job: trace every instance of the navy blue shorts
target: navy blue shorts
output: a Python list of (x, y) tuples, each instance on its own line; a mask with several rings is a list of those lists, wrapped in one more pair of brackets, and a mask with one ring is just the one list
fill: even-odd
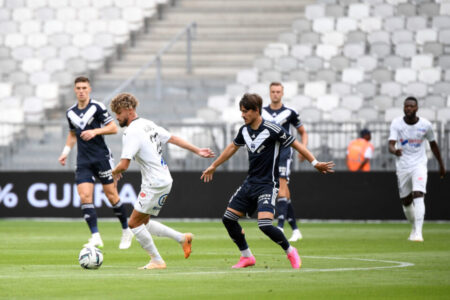
[(103, 185), (113, 183), (112, 169), (113, 165), (112, 160), (103, 160), (93, 163), (85, 164), (81, 164), (77, 165), (76, 172), (76, 183), (78, 184), (86, 182), (93, 183), (95, 182), (95, 178), (98, 178)]
[(291, 147), (283, 147), (280, 149), (279, 168), (279, 173), (281, 178), (284, 178), (289, 181), (289, 178), (292, 161), (292, 157), (293, 151)]
[(257, 210), (259, 212), (268, 212), (275, 213), (275, 205), (278, 192), (278, 188), (277, 188), (270, 184), (256, 184), (248, 183), (246, 180), (237, 190), (234, 195), (230, 199), (228, 207), (229, 207), (237, 211), (241, 212), (250, 216)]

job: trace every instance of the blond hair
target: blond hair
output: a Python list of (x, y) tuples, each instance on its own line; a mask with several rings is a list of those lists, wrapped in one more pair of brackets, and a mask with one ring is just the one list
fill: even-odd
[(135, 96), (129, 93), (121, 93), (112, 99), (110, 106), (111, 110), (115, 113), (117, 113), (122, 109), (136, 109), (139, 103)]

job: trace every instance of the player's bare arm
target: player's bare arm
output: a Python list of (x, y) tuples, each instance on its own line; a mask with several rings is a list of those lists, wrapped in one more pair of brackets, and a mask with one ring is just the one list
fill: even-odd
[(395, 145), (396, 143), (397, 142), (393, 140), (389, 140), (389, 143), (388, 148), (389, 152), (399, 157), (402, 156), (402, 149), (396, 149)]
[(215, 172), (216, 168), (226, 161), (232, 156), (234, 155), (239, 148), (240, 147), (234, 144), (235, 143), (230, 143), (215, 161), (204, 171), (203, 171), (202, 175), (200, 179), (204, 181), (204, 182), (208, 182), (212, 180), (213, 178), (213, 173)]
[(437, 141), (433, 141), (431, 142), (430, 143), (430, 147), (433, 153), (439, 164), (440, 170), (440, 177), (443, 178), (444, 178), (446, 172), (445, 168), (441, 155), (438, 145), (436, 142)]
[[(305, 157), (305, 159), (312, 163), (316, 160), (312, 153), (301, 143), (296, 140), (290, 146), (297, 150), (301, 155)], [(320, 172), (324, 174), (329, 173), (334, 173), (333, 167), (335, 166), (334, 162), (330, 161), (331, 162), (318, 162), (314, 164), (314, 167)]]
[(130, 163), (130, 160), (128, 159), (121, 159), (120, 161), (112, 171), (112, 174), (115, 182), (116, 182), (121, 179), (122, 175), (122, 173), (126, 171), (129, 167)]
[[(298, 132), (301, 138), (301, 142), (306, 148), (308, 144), (308, 135), (303, 125), (298, 128), (297, 129)], [(305, 161), (305, 157), (302, 154), (298, 153), (298, 157), (300, 161), (301, 162)]]
[(172, 135), (168, 141), (167, 142), (190, 151), (199, 156), (205, 158), (209, 158), (216, 157), (214, 153), (211, 149), (207, 148), (199, 148), (180, 137)]
[(83, 140), (88, 141), (98, 135), (106, 135), (115, 134), (119, 131), (118, 130), (117, 126), (114, 121), (111, 121), (103, 127), (89, 130), (86, 130), (81, 133), (80, 136)]
[(76, 133), (73, 131), (69, 131), (66, 141), (66, 143), (63, 151), (58, 159), (59, 163), (63, 166), (65, 166), (67, 157), (70, 151), (76, 143)]

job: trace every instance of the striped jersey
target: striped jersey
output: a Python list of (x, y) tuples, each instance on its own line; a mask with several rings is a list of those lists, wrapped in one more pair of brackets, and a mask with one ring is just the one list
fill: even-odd
[(90, 99), (88, 104), (85, 108), (81, 109), (78, 108), (78, 103), (75, 104), (66, 111), (66, 115), (69, 125), (70, 130), (76, 132), (77, 144), (77, 165), (82, 164), (87, 164), (111, 158), (111, 152), (106, 145), (103, 135), (98, 135), (88, 141), (84, 141), (80, 136), (83, 131), (102, 127), (113, 121), (111, 116), (103, 103), (92, 99)]
[(264, 119), (258, 129), (254, 130), (248, 125), (243, 125), (239, 130), (233, 142), (237, 146), (245, 146), (248, 152), (249, 162), (248, 176), (247, 179), (249, 183), (271, 184), (272, 183), (278, 186), (279, 176), (279, 172), (278, 168), (280, 147), (288, 147), (296, 140), (280, 126)]

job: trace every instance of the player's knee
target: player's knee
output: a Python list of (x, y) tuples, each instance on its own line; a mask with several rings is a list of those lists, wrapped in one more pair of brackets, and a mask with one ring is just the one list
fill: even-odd
[(266, 234), (270, 231), (273, 226), (272, 221), (271, 219), (258, 219), (258, 226), (261, 231)]
[(419, 198), (424, 197), (424, 193), (420, 191), (414, 191), (412, 197), (413, 198)]
[(411, 204), (413, 201), (413, 194), (412, 194), (408, 195), (408, 196), (401, 199), (403, 206), (407, 206), (411, 205)]

